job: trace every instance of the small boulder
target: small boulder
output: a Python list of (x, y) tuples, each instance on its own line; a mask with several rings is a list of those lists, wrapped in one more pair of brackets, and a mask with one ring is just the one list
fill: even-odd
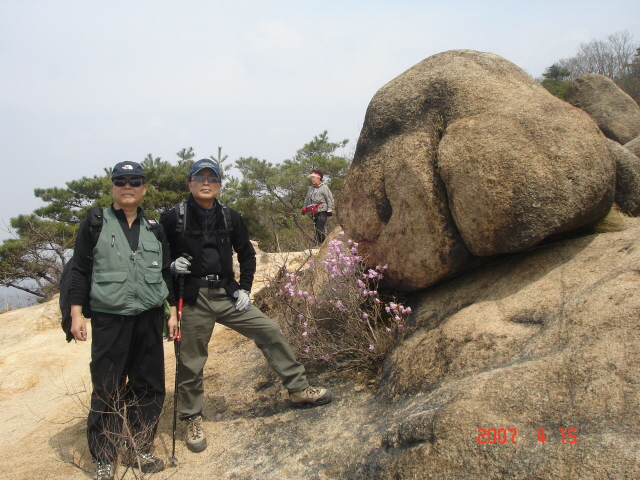
[(616, 163), (616, 181), (615, 202), (621, 211), (629, 215), (636, 216), (640, 215), (640, 158), (635, 155), (618, 143), (612, 140), (607, 140), (613, 157)]
[(616, 85), (614, 81), (605, 76), (596, 74), (584, 74), (576, 79), (570, 86), (565, 97), (567, 102), (586, 111), (596, 122), (605, 136), (622, 144), (629, 142), (640, 135), (640, 108), (634, 100)]

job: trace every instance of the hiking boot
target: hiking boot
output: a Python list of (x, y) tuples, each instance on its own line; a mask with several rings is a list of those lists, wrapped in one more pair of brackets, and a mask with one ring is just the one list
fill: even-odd
[(114, 480), (115, 468), (114, 464), (109, 463), (97, 462), (97, 473), (93, 480)]
[(207, 443), (205, 433), (203, 429), (203, 419), (201, 415), (196, 415), (187, 419), (186, 445), (191, 452), (201, 452), (207, 448)]
[(290, 393), (290, 399), (294, 407), (322, 405), (331, 402), (332, 398), (332, 392), (326, 389), (308, 386), (306, 389), (298, 392)]
[(160, 458), (156, 457), (149, 452), (142, 453), (140, 452), (136, 453), (133, 449), (128, 449), (123, 457), (122, 464), (126, 466), (137, 468), (140, 467), (140, 470), (144, 473), (157, 473), (163, 471), (165, 467), (164, 463)]

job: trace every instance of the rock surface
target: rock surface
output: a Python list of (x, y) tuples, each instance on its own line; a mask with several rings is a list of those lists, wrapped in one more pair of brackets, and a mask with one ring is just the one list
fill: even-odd
[(434, 284), (468, 267), (476, 256), (486, 256), (523, 250), (554, 234), (571, 230), (593, 223), (605, 216), (614, 202), (614, 165), (604, 137), (593, 120), (583, 112), (554, 97), (518, 67), (496, 55), (468, 50), (453, 50), (427, 58), (382, 87), (371, 100), (338, 208), (342, 226), (373, 265), (382, 262), (390, 264), (386, 286), (405, 291), (415, 291)]
[[(205, 372), (205, 424), (210, 448), (197, 455), (185, 449), (181, 425), (176, 450), (178, 466), (150, 477), (156, 479), (310, 480), (455, 479), (583, 479), (638, 478), (640, 387), (640, 218), (628, 219), (628, 231), (593, 235), (541, 246), (524, 253), (512, 254), (408, 299), (415, 313), (386, 364), (378, 392), (343, 375), (311, 372), (311, 380), (334, 389), (335, 401), (324, 407), (301, 410), (291, 409), (283, 389), (252, 342), (221, 326), (215, 328)], [(48, 304), (11, 311), (0, 315), (4, 327), (0, 336), (0, 406), (3, 412), (0, 440), (0, 479), (91, 479), (95, 468), (89, 460), (85, 434), (86, 406), (89, 395), (89, 343), (65, 343), (58, 322), (55, 299)], [(173, 347), (165, 349), (167, 396), (154, 451), (165, 460), (170, 455), (174, 364)], [(134, 479), (133, 472), (119, 468), (118, 478)], [(546, 443), (538, 441), (538, 429), (545, 429)]]
[(577, 78), (570, 86), (565, 96), (567, 102), (586, 111), (596, 122), (604, 134), (609, 138), (623, 144), (629, 142), (640, 135), (640, 108), (636, 102), (613, 82), (609, 77), (596, 74), (586, 74)]
[(624, 143), (624, 147), (628, 149), (630, 151), (635, 155), (639, 157), (640, 157), (640, 135), (633, 140), (625, 144)]
[(615, 202), (621, 211), (627, 214), (635, 216), (640, 215), (640, 158), (635, 155), (629, 150), (613, 140), (608, 140), (609, 147), (616, 164), (616, 181)]

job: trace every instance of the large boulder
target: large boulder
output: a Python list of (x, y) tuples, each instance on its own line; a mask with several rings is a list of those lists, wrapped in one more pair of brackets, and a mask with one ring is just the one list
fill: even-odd
[(640, 215), (640, 158), (635, 155), (630, 151), (613, 140), (608, 140), (609, 147), (616, 164), (616, 181), (615, 202), (618, 206), (620, 210), (627, 214), (634, 216)]
[(614, 165), (605, 138), (588, 115), (551, 95), (519, 68), (497, 55), (467, 50), (453, 50), (427, 58), (381, 88), (370, 102), (351, 168), (348, 174), (338, 206), (341, 221), (348, 237), (360, 243), (360, 249), (372, 264), (389, 264), (386, 286), (406, 291), (419, 290), (457, 273), (473, 263), (475, 257), (519, 251), (535, 245), (549, 236), (594, 223), (605, 216), (614, 202)]
[(629, 142), (640, 135), (640, 108), (637, 103), (608, 77), (596, 74), (584, 74), (572, 82), (565, 96), (567, 102), (586, 111), (595, 120), (599, 127), (606, 136), (622, 144)]

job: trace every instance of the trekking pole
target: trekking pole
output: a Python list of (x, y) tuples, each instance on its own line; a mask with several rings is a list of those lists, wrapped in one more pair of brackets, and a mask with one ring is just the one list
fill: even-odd
[[(175, 456), (175, 444), (176, 440), (177, 418), (178, 389), (179, 379), (179, 364), (181, 340), (181, 328), (184, 292), (184, 275), (180, 275), (178, 279), (179, 290), (177, 310), (178, 326), (177, 335), (174, 341), (174, 343), (176, 362), (175, 381), (174, 386), (174, 403), (173, 420), (172, 443), (172, 456), (168, 459), (171, 464), (175, 464), (178, 460)], [(192, 257), (186, 254), (181, 255), (190, 261)]]

